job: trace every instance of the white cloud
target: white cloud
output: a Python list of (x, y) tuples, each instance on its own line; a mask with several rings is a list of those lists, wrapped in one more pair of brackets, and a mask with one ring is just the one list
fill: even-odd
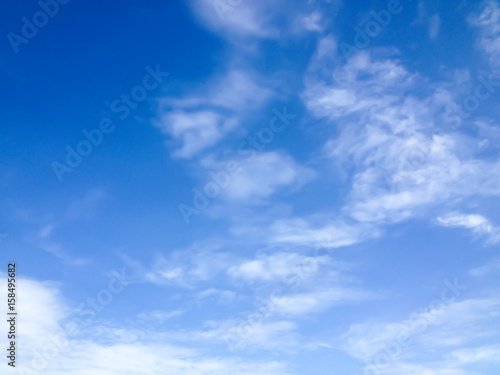
[(228, 290), (221, 290), (213, 288), (209, 288), (209, 289), (203, 291), (197, 294), (197, 299), (201, 300), (209, 298), (215, 298), (218, 303), (223, 304), (234, 302), (237, 297), (237, 296), (236, 292)]
[(295, 333), (297, 326), (295, 323), (288, 321), (277, 321), (253, 322), (244, 320), (243, 322), (233, 322), (226, 331), (225, 337), (231, 337), (237, 349), (242, 350), (247, 348), (270, 349), (284, 351), (288, 351), (294, 349), (299, 345)]
[[(65, 305), (56, 285), (23, 279), (18, 279), (19, 285), (24, 297), (19, 300), (18, 310), (21, 315), (20, 337), (19, 341), (22, 354), (18, 358), (17, 368), (27, 374), (74, 375), (135, 375), (140, 374), (157, 375), (164, 374), (166, 368), (172, 375), (197, 375), (201, 374), (214, 375), (225, 373), (240, 375), (285, 375), (290, 374), (285, 364), (277, 361), (247, 361), (229, 354), (225, 356), (218, 355), (211, 357), (206, 351), (186, 348), (173, 345), (165, 339), (168, 335), (158, 332), (149, 332), (146, 336), (143, 332), (121, 328), (109, 328), (93, 325), (79, 332), (77, 337), (63, 330), (63, 319), (68, 318), (68, 309)], [(6, 300), (5, 288), (0, 293), (1, 299)], [(268, 334), (267, 329), (261, 334)]]
[(44, 242), (37, 245), (39, 248), (61, 260), (66, 264), (76, 266), (81, 266), (86, 265), (91, 262), (89, 259), (79, 258), (74, 257), (70, 255), (66, 252), (61, 244), (44, 241)]
[(48, 224), (41, 228), (38, 233), (39, 235), (42, 239), (47, 237), (50, 236), (50, 235), (55, 227), (55, 225), (53, 224)]
[(233, 131), (242, 123), (245, 115), (249, 111), (258, 109), (271, 98), (273, 94), (256, 74), (244, 70), (232, 69), (223, 76), (213, 79), (203, 87), (182, 98), (163, 98), (160, 103), (159, 118), (156, 122), (157, 126), (174, 140), (173, 144), (180, 146), (173, 152), (174, 156), (182, 158), (192, 158), (210, 147), (214, 146), (222, 140), (224, 136)]
[[(491, 312), (497, 310), (500, 306), (499, 298), (471, 298), (460, 301), (456, 300), (446, 303), (443, 299), (432, 302), (426, 311), (415, 313), (404, 321), (383, 324), (379, 323), (366, 323), (352, 325), (339, 346), (355, 358), (361, 359), (366, 365), (366, 370), (378, 364), (378, 370), (388, 374), (415, 374), (419, 373), (438, 374), (455, 374), (461, 373), (455, 361), (438, 361), (433, 364), (431, 359), (437, 352), (440, 358), (452, 356), (456, 357), (459, 353), (469, 353), (469, 350), (462, 352), (460, 348), (473, 345), (480, 339), (483, 343), (496, 342), (500, 332), (492, 323), (496, 318)], [(432, 367), (437, 372), (429, 372)]]
[(479, 28), (480, 32), (480, 37), (478, 41), (479, 48), (488, 55), (491, 66), (496, 69), (500, 67), (500, 9), (498, 3), (495, 1), (488, 1), (484, 7), (483, 10), (479, 16), (475, 16), (468, 18), (471, 24)]
[(227, 271), (230, 276), (237, 279), (242, 279), (248, 282), (261, 281), (285, 281), (290, 276), (300, 272), (301, 267), (307, 266), (310, 274), (316, 273), (319, 267), (330, 262), (327, 256), (309, 257), (293, 253), (275, 253), (268, 255), (259, 255), (253, 260), (247, 260), (232, 266)]
[(463, 227), (471, 230), (477, 233), (483, 234), (484, 233), (491, 233), (492, 229), (491, 225), (487, 219), (480, 215), (465, 215), (457, 213), (452, 213), (444, 217), (439, 217), (438, 220), (442, 225), (449, 227)]
[(142, 321), (147, 322), (151, 321), (162, 322), (181, 315), (183, 312), (182, 310), (166, 311), (162, 311), (156, 310), (154, 311), (146, 312), (138, 314), (138, 318)]
[(238, 0), (234, 1), (220, 0), (192, 0), (191, 5), (195, 14), (204, 26), (221, 37), (231, 42), (233, 46), (241, 51), (255, 51), (258, 47), (256, 42), (263, 40), (286, 40), (291, 37), (300, 37), (304, 31), (315, 32), (322, 32), (326, 23), (335, 16), (342, 3), (342, 0), (323, 0), (319, 2), (295, 2), (291, 7), (289, 2), (282, 0)]
[(98, 209), (100, 204), (107, 198), (107, 194), (105, 190), (101, 188), (93, 188), (86, 192), (86, 193), (83, 197), (78, 199), (71, 203), (68, 209), (65, 219), (68, 220), (91, 219), (95, 214)]
[(464, 349), (453, 351), (450, 355), (451, 357), (456, 359), (462, 363), (481, 362), (500, 362), (500, 346), (486, 346), (470, 349)]
[(271, 230), (272, 241), (278, 243), (292, 244), (298, 246), (314, 246), (322, 248), (333, 248), (347, 246), (355, 244), (369, 237), (376, 235), (376, 233), (368, 227), (357, 225), (349, 225), (341, 221), (323, 224), (318, 223), (319, 217), (311, 217), (307, 218), (286, 219), (278, 220), (272, 225)]
[(469, 274), (473, 276), (480, 277), (487, 275), (498, 270), (500, 270), (500, 258), (495, 258), (485, 265), (473, 269), (469, 271)]
[(471, 373), (465, 370), (457, 368), (454, 368), (456, 365), (450, 361), (445, 362), (441, 361), (430, 361), (423, 364), (411, 364), (403, 362), (399, 362), (392, 365), (387, 369), (384, 369), (384, 374), (391, 375), (423, 375), (421, 374), (430, 375), (471, 375)]
[(308, 292), (286, 295), (275, 300), (275, 313), (285, 316), (302, 316), (325, 311), (335, 304), (358, 301), (364, 301), (374, 297), (372, 293), (353, 288), (331, 286), (322, 290), (320, 289)]
[(287, 352), (297, 348), (299, 345), (296, 332), (297, 324), (291, 321), (279, 320), (272, 320), (265, 317), (259, 311), (251, 311), (245, 316), (244, 314), (241, 319), (233, 319), (205, 322), (205, 330), (191, 330), (169, 331), (167, 335), (174, 340), (180, 342), (209, 343), (213, 345), (214, 342), (220, 343), (224, 343), (230, 351), (247, 349), (258, 350), (265, 350), (270, 349)]
[(297, 22), (297, 29), (302, 30), (314, 32), (323, 32), (323, 27), (322, 23), (323, 21), (323, 17), (321, 13), (316, 11), (306, 15), (300, 17)]
[(174, 156), (184, 158), (191, 158), (203, 150), (218, 143), (224, 136), (238, 125), (238, 121), (235, 117), (227, 119), (220, 115), (212, 111), (199, 111), (195, 112), (175, 111), (165, 114), (162, 118), (162, 130), (177, 140), (181, 142), (182, 146), (174, 152)]
[(47, 372), (54, 375), (64, 374), (75, 375), (101, 375), (164, 374), (166, 368), (172, 375), (198, 375), (202, 374), (213, 375), (229, 372), (233, 374), (244, 375), (257, 375), (263, 374), (268, 375), (289, 374), (284, 365), (278, 362), (251, 361), (251, 363), (237, 358), (204, 358), (190, 350), (185, 350), (165, 344), (145, 344), (141, 343), (127, 344), (115, 343), (111, 345), (100, 345), (93, 342), (83, 341), (72, 343), (71, 348), (71, 353), (64, 356), (51, 366)]
[[(443, 118), (443, 107), (450, 103), (453, 96), (449, 92), (450, 84), (428, 84), (425, 78), (409, 72), (396, 58), (375, 58), (375, 53), (363, 51), (355, 55), (343, 65), (333, 64), (318, 52), (310, 63), (310, 71), (305, 79), (306, 89), (302, 97), (312, 115), (319, 118), (326, 118), (339, 128), (338, 135), (326, 142), (324, 151), (341, 173), (350, 172), (346, 178), (351, 187), (343, 213), (361, 222), (382, 223), (396, 222), (422, 215), (431, 207), (454, 200), (479, 195), (486, 197), (498, 195), (500, 190), (499, 160), (481, 158), (479, 144), (483, 142), (463, 133), (447, 132)], [(330, 55), (336, 53), (335, 49), (329, 48)]]
[(264, 1), (259, 0), (253, 1), (248, 1), (244, 0), (232, 2), (217, 0), (193, 0), (192, 3), (195, 13), (203, 22), (207, 27), (230, 39), (235, 36), (242, 37), (271, 38), (275, 38), (279, 35), (279, 31), (269, 21), (271, 12), (269, 11), (280, 2), (276, 0)]
[(158, 254), (150, 270), (142, 271), (144, 281), (164, 285), (174, 285), (191, 288), (203, 281), (207, 281), (216, 277), (222, 273), (228, 268), (231, 263), (233, 258), (230, 254), (214, 252), (213, 249), (208, 248), (200, 251), (196, 243), (192, 249), (186, 249), (179, 251), (173, 251), (166, 256), (162, 254)]
[[(302, 97), (311, 113), (317, 117), (346, 118), (350, 115), (365, 112), (376, 118), (377, 112), (397, 103), (401, 103), (401, 97), (397, 94), (408, 89), (415, 81), (416, 77), (410, 74), (396, 61), (389, 60), (373, 61), (369, 53), (365, 52), (354, 55), (347, 64), (329, 72), (329, 76), (317, 77), (315, 71), (322, 68), (320, 62), (324, 54), (319, 51), (311, 63), (313, 70), (309, 72), (310, 77), (306, 77), (306, 90)], [(402, 117), (400, 113), (390, 113), (386, 112), (385, 115), (398, 115)], [(400, 130), (406, 124), (399, 124)], [(320, 43), (320, 47), (324, 47), (324, 43)], [(407, 118), (406, 122), (410, 122), (411, 118)], [(327, 36), (326, 41), (332, 40)], [(394, 126), (397, 124), (388, 124)]]
[(483, 236), (487, 236), (490, 243), (496, 243), (500, 241), (500, 228), (494, 226), (483, 216), (476, 214), (462, 214), (454, 212), (444, 216), (436, 218), (440, 224), (446, 227), (459, 227), (467, 229), (476, 235)]
[[(59, 291), (60, 285), (55, 283), (47, 282), (38, 282), (33, 280), (18, 278), (16, 283), (18, 291), (22, 293), (16, 301), (18, 316), (18, 332), (20, 336), (18, 342), (22, 346), (18, 348), (28, 355), (32, 355), (35, 349), (41, 346), (46, 342), (49, 335), (60, 335), (64, 333), (58, 322), (66, 318), (69, 314), (69, 310), (64, 303), (63, 297)], [(1, 300), (7, 301), (6, 288), (0, 291)], [(6, 279), (2, 278), (2, 283), (7, 286)]]
[(163, 104), (182, 109), (193, 109), (202, 106), (208, 106), (236, 111), (253, 110), (260, 108), (269, 99), (273, 96), (273, 92), (269, 87), (272, 83), (265, 80), (257, 74), (249, 70), (232, 68), (222, 76), (213, 78), (202, 88), (193, 92), (186, 97), (164, 99)]
[(439, 34), (441, 24), (441, 20), (440, 15), (436, 14), (429, 18), (429, 35), (430, 39), (437, 39), (437, 38)]
[[(294, 191), (299, 189), (314, 178), (315, 174), (311, 169), (302, 166), (297, 163), (289, 156), (282, 152), (275, 151), (258, 153), (254, 151), (255, 155), (244, 158), (233, 159), (240, 167), (240, 172), (232, 177), (227, 187), (222, 189), (222, 196), (229, 200), (242, 202), (246, 204), (259, 203), (273, 195), (277, 191), (290, 186)], [(201, 162), (205, 168), (214, 171), (224, 171), (227, 162), (217, 161), (212, 158), (207, 158)]]

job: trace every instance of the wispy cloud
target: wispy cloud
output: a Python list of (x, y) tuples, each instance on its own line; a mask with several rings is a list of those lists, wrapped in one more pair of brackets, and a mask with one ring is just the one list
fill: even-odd
[(220, 142), (226, 134), (235, 130), (242, 122), (249, 111), (260, 108), (265, 102), (273, 96), (272, 90), (266, 87), (255, 73), (249, 71), (232, 69), (223, 77), (214, 79), (204, 86), (182, 98), (165, 98), (160, 101), (159, 118), (156, 122), (157, 126), (173, 140), (173, 146), (178, 148), (172, 154), (177, 157), (190, 159)]
[[(96, 325), (87, 328), (76, 336), (66, 334), (63, 326), (65, 317), (69, 316), (69, 309), (64, 302), (56, 285), (21, 279), (19, 281), (25, 298), (19, 301), (19, 309), (23, 315), (23, 336), (22, 345), (23, 355), (18, 368), (25, 371), (42, 370), (55, 375), (74, 373), (118, 374), (122, 375), (143, 374), (163, 374), (167, 367), (172, 374), (217, 374), (229, 372), (240, 375), (285, 375), (290, 373), (283, 363), (276, 361), (247, 361), (231, 356), (212, 356), (201, 350), (189, 349), (160, 340), (166, 335), (160, 332), (155, 333), (149, 332), (147, 336), (139, 331), (127, 328), (108, 328)], [(4, 290), (0, 294), (6, 298)]]
[[(303, 98), (312, 115), (338, 123), (340, 131), (338, 136), (325, 143), (325, 153), (340, 171), (350, 170), (352, 174), (348, 176), (351, 188), (349, 203), (344, 208), (346, 214), (360, 221), (377, 223), (396, 222), (421, 215), (429, 208), (451, 199), (479, 194), (489, 196), (497, 194), (491, 189), (499, 180), (496, 173), (498, 161), (479, 158), (474, 153), (478, 151), (476, 139), (440, 129), (442, 107), (450, 101), (445, 84), (437, 89), (425, 89), (420, 83), (426, 80), (405, 68), (397, 58), (376, 58), (371, 53), (364, 51), (355, 55), (342, 66), (334, 68), (333, 79), (323, 73), (323, 67), (332, 63), (316, 55), (311, 63), (311, 71), (306, 80), (306, 88)], [(421, 94), (412, 94), (418, 90)]]
[(500, 270), (500, 258), (495, 258), (491, 260), (491, 261), (484, 265), (480, 267), (475, 268), (469, 271), (469, 274), (473, 276), (480, 277), (488, 275), (492, 273), (495, 273), (495, 271)]
[(182, 310), (166, 311), (162, 311), (156, 310), (154, 311), (146, 312), (138, 314), (139, 321), (140, 320), (145, 322), (149, 322), (153, 321), (159, 323), (160, 323), (178, 316), (180, 316), (183, 312)]
[(489, 243), (496, 243), (500, 241), (500, 228), (494, 226), (483, 216), (476, 214), (463, 214), (455, 212), (437, 218), (440, 225), (447, 227), (455, 227), (467, 229), (477, 236), (483, 236), (487, 237)]
[[(416, 369), (432, 368), (432, 361), (428, 360), (430, 352), (442, 353), (439, 357), (455, 358), (461, 353), (466, 353), (475, 352), (474, 346), (475, 340), (481, 338), (484, 342), (493, 340), (498, 331), (489, 325), (495, 318), (489, 314), (489, 310), (498, 308), (499, 300), (495, 298), (473, 299), (458, 300), (459, 296), (455, 296), (453, 300), (432, 302), (433, 306), (425, 311), (412, 314), (410, 318), (402, 322), (386, 324), (365, 324), (353, 325), (345, 336), (348, 343), (347, 349), (351, 355), (362, 360), (367, 364), (365, 369), (374, 373), (394, 373), (413, 374)], [(461, 373), (461, 366), (453, 360), (437, 360), (435, 364), (436, 374), (447, 373), (442, 371), (447, 368), (454, 373)], [(470, 347), (462, 352), (462, 347)], [(454, 295), (449, 292), (447, 298)]]
[[(221, 196), (232, 201), (237, 201), (246, 204), (258, 203), (271, 196), (277, 191), (288, 187), (297, 190), (310, 181), (315, 177), (315, 172), (311, 169), (301, 165), (294, 161), (290, 156), (283, 152), (276, 151), (264, 152), (259, 152), (252, 150), (253, 154), (248, 157), (240, 157), (233, 159), (239, 166), (240, 172), (233, 177), (228, 186), (224, 188)], [(203, 167), (209, 170), (224, 170), (226, 162), (221, 161), (217, 161), (212, 158), (207, 158), (202, 161)]]
[(293, 253), (274, 253), (267, 255), (263, 254), (259, 255), (254, 260), (246, 260), (236, 265), (231, 266), (227, 271), (230, 276), (237, 279), (242, 279), (250, 283), (258, 281), (285, 281), (291, 275), (297, 272), (297, 269), (307, 264), (313, 268), (308, 271), (315, 274), (319, 267), (324, 266), (330, 263), (330, 259), (326, 256), (314, 257), (308, 257)]
[(500, 7), (496, 1), (487, 1), (482, 9), (481, 13), (478, 15), (470, 16), (469, 21), (472, 25), (478, 28), (479, 32), (478, 46), (489, 58), (489, 64), (496, 70), (500, 65)]

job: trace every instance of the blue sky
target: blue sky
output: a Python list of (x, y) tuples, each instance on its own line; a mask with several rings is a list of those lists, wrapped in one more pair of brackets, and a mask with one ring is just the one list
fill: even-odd
[(500, 4), (496, 1), (355, 1), (219, 0), (88, 2), (45, 0), (3, 4), (0, 51), (1, 100), (0, 135), (0, 209), (1, 301), (6, 301), (7, 263), (16, 262), (18, 277), (18, 356), (15, 369), (3, 362), (1, 374), (127, 375), (132, 374), (233, 375), (374, 375), (496, 375), (500, 366), (500, 297), (498, 290), (500, 263), (500, 181), (498, 104), (500, 84)]

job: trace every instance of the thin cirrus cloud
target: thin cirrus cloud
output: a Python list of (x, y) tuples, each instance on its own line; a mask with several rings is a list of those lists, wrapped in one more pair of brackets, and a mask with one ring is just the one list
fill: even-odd
[(322, 13), (315, 11), (307, 15), (300, 17), (296, 22), (296, 29), (301, 32), (302, 30), (312, 32), (322, 32), (324, 29), (324, 21)]
[(181, 310), (177, 310), (166, 312), (167, 311), (162, 311), (154, 310), (156, 311), (146, 312), (138, 314), (138, 318), (143, 321), (151, 321), (162, 322), (176, 317), (181, 315), (184, 312)]
[(439, 35), (441, 24), (441, 17), (437, 14), (430, 15), (426, 7), (426, 3), (423, 1), (419, 1), (417, 8), (418, 10), (418, 15), (414, 23), (420, 26), (428, 27), (428, 35), (431, 40), (435, 40)]
[[(312, 181), (316, 175), (313, 170), (298, 163), (290, 156), (286, 153), (281, 151), (259, 152), (254, 151), (254, 154), (248, 157), (244, 157), (238, 156), (232, 160), (238, 163), (240, 170), (236, 175), (232, 177), (227, 187), (223, 189), (221, 196), (228, 200), (240, 202), (244, 204), (252, 204), (261, 202), (270, 197), (279, 190), (291, 187), (295, 190), (299, 190), (304, 185)], [(226, 162), (218, 161), (212, 157), (207, 157), (200, 163), (205, 169), (213, 171), (219, 171), (225, 169)]]
[(271, 240), (276, 243), (286, 244), (298, 246), (313, 246), (316, 248), (336, 248), (348, 246), (361, 242), (365, 238), (372, 236), (376, 236), (376, 232), (367, 226), (354, 225), (348, 224), (339, 220), (324, 224), (317, 224), (319, 217), (299, 218), (284, 219), (276, 220), (272, 225)]
[(473, 269), (469, 271), (469, 274), (476, 277), (483, 277), (488, 275), (495, 274), (496, 271), (500, 269), (500, 258), (496, 257), (488, 262), (488, 263), (479, 267)]
[(326, 256), (318, 257), (312, 257), (304, 256), (294, 253), (275, 253), (273, 254), (257, 256), (257, 258), (252, 260), (247, 260), (241, 263), (228, 268), (227, 273), (233, 278), (242, 279), (250, 283), (258, 281), (268, 282), (271, 281), (285, 281), (289, 277), (299, 272), (301, 267), (307, 265), (309, 273), (316, 273), (320, 267), (331, 262)]
[(249, 350), (256, 352), (268, 350), (272, 350), (276, 352), (289, 354), (295, 352), (300, 346), (299, 337), (296, 331), (298, 325), (294, 322), (289, 320), (275, 319), (268, 319), (264, 321), (253, 322), (250, 327), (241, 328), (248, 323), (246, 319), (232, 319), (220, 320), (207, 322), (206, 326), (204, 330), (194, 330), (172, 331), (168, 332), (169, 337), (171, 337), (177, 342), (206, 344), (216, 342), (222, 345), (229, 340), (229, 343), (235, 345), (236, 355), (240, 351)]
[(335, 69), (332, 79), (326, 84), (316, 77), (322, 63), (319, 52), (311, 64), (314, 69), (306, 83), (303, 99), (313, 115), (317, 117), (326, 117), (340, 124), (340, 136), (325, 143), (325, 154), (331, 157), (340, 169), (355, 167), (349, 202), (344, 209), (352, 217), (363, 222), (395, 222), (419, 215), (428, 208), (452, 198), (460, 196), (471, 196), (479, 192), (485, 196), (496, 195), (498, 182), (497, 169), (498, 161), (478, 158), (471, 150), (480, 150), (477, 141), (463, 134), (434, 130), (444, 125), (440, 108), (450, 100), (445, 86), (438, 88), (424, 96), (408, 95), (408, 90), (417, 88), (420, 81), (415, 73), (411, 73), (396, 59), (376, 59), (368, 52), (362, 52), (348, 60), (346, 64)]
[[(236, 1), (232, 2), (205, 0), (192, 0), (190, 4), (198, 18), (205, 27), (225, 39), (230, 41), (236, 49), (249, 51), (253, 54), (257, 51), (253, 43), (260, 41), (269, 41), (299, 37), (305, 32), (322, 33), (329, 21), (325, 15), (335, 15), (342, 2), (338, 0), (315, 2), (297, 2), (292, 8), (287, 1), (279, 0)], [(251, 46), (242, 43), (252, 41)]]
[(273, 91), (265, 86), (256, 75), (244, 70), (231, 70), (221, 78), (214, 79), (205, 86), (182, 98), (165, 98), (160, 101), (159, 118), (155, 124), (166, 134), (171, 138), (174, 147), (173, 156), (181, 158), (189, 159), (218, 144), (229, 133), (243, 125), (244, 115), (263, 106), (273, 95)]
[(232, 4), (220, 1), (202, 0), (194, 0), (191, 4), (195, 12), (202, 22), (209, 28), (221, 34), (229, 39), (235, 34), (240, 37), (274, 38), (279, 35), (278, 29), (269, 22), (269, 13), (266, 14), (266, 9), (272, 8), (281, 1), (273, 0), (268, 2), (260, 1), (249, 2), (247, 1), (237, 1)]
[[(498, 332), (491, 324), (496, 318), (489, 312), (498, 309), (499, 300), (495, 298), (470, 299), (458, 300), (439, 306), (431, 307), (422, 312), (415, 312), (405, 321), (389, 323), (369, 323), (352, 325), (349, 330), (344, 336), (343, 347), (352, 356), (359, 359), (365, 363), (365, 369), (377, 370), (389, 374), (396, 373), (413, 374), (414, 369), (430, 371), (434, 369), (438, 374), (445, 370), (466, 374), (462, 367), (463, 361), (457, 362), (458, 353), (472, 353), (482, 350), (482, 346), (476, 347), (476, 340), (481, 337), (485, 341), (494, 341), (494, 337)], [(441, 353), (448, 353), (443, 356), (439, 356), (436, 361), (427, 359), (430, 352)], [(481, 362), (489, 368), (494, 363), (488, 358), (483, 358)]]
[(441, 20), (440, 16), (436, 14), (431, 17), (429, 21), (429, 35), (430, 39), (434, 39), (438, 38), (441, 24)]
[(490, 223), (488, 219), (480, 215), (472, 214), (451, 213), (444, 216), (438, 217), (437, 220), (441, 226), (463, 228), (471, 231), (475, 236), (485, 236), (490, 244), (498, 243), (500, 240), (500, 228), (496, 227)]
[(193, 0), (192, 5), (198, 17), (205, 26), (222, 37), (231, 41), (238, 48), (246, 48), (237, 43), (242, 40), (274, 40), (284, 37), (288, 37), (296, 32), (307, 31), (319, 32), (323, 29), (321, 23), (322, 15), (319, 11), (311, 11), (311, 5), (305, 3), (290, 7), (284, 0), (256, 1), (237, 1), (232, 4), (220, 1), (202, 0)]
[(489, 62), (492, 68), (498, 69), (500, 62), (500, 31), (499, 27), (500, 13), (500, 7), (496, 1), (488, 1), (482, 10), (479, 15), (471, 15), (468, 20), (470, 24), (477, 29), (479, 33), (478, 42), (478, 48), (489, 57)]
[[(285, 364), (275, 361), (264, 362), (260, 361), (243, 361), (235, 357), (228, 356), (217, 359), (208, 356), (201, 351), (186, 348), (163, 341), (164, 334), (160, 332), (155, 333), (100, 327), (97, 322), (81, 331), (77, 336), (69, 336), (64, 329), (65, 320), (70, 316), (70, 308), (62, 301), (58, 285), (20, 279), (25, 298), (18, 306), (23, 312), (23, 357), (18, 365), (22, 372), (32, 373), (42, 369), (47, 373), (58, 375), (71, 373), (118, 374), (122, 375), (143, 374), (163, 374), (166, 367), (173, 374), (219, 374), (223, 372), (245, 375), (283, 375), (290, 374)], [(41, 357), (38, 351), (50, 347), (50, 357)], [(6, 294), (3, 290), (0, 294), (6, 300)], [(145, 361), (148, 365), (144, 366)]]
[(234, 261), (234, 257), (229, 253), (222, 252), (219, 245), (213, 249), (209, 243), (194, 244), (191, 248), (172, 251), (168, 253), (158, 253), (150, 266), (146, 267), (136, 261), (133, 261), (140, 275), (140, 281), (145, 282), (162, 285), (173, 285), (190, 289), (196, 288), (201, 284), (209, 281), (222, 275), (229, 265)]
[(500, 347), (495, 345), (490, 346), (486, 346), (477, 348), (469, 349), (465, 349), (457, 350), (449, 354), (451, 357), (465, 364), (470, 363), (483, 362), (485, 361), (493, 363), (500, 363)]
[(323, 289), (318, 288), (317, 290), (289, 295), (280, 298), (276, 303), (276, 313), (286, 317), (295, 316), (308, 316), (326, 311), (334, 305), (365, 301), (375, 298), (375, 294), (354, 288), (329, 286), (331, 287)]
[(175, 111), (166, 115), (162, 119), (162, 130), (170, 135), (175, 139), (178, 139), (182, 146), (178, 149), (174, 151), (173, 155), (182, 158), (192, 158), (201, 151), (211, 146), (213, 146), (238, 125), (238, 120), (235, 118), (226, 118), (212, 111), (202, 111), (193, 112), (179, 111)]

